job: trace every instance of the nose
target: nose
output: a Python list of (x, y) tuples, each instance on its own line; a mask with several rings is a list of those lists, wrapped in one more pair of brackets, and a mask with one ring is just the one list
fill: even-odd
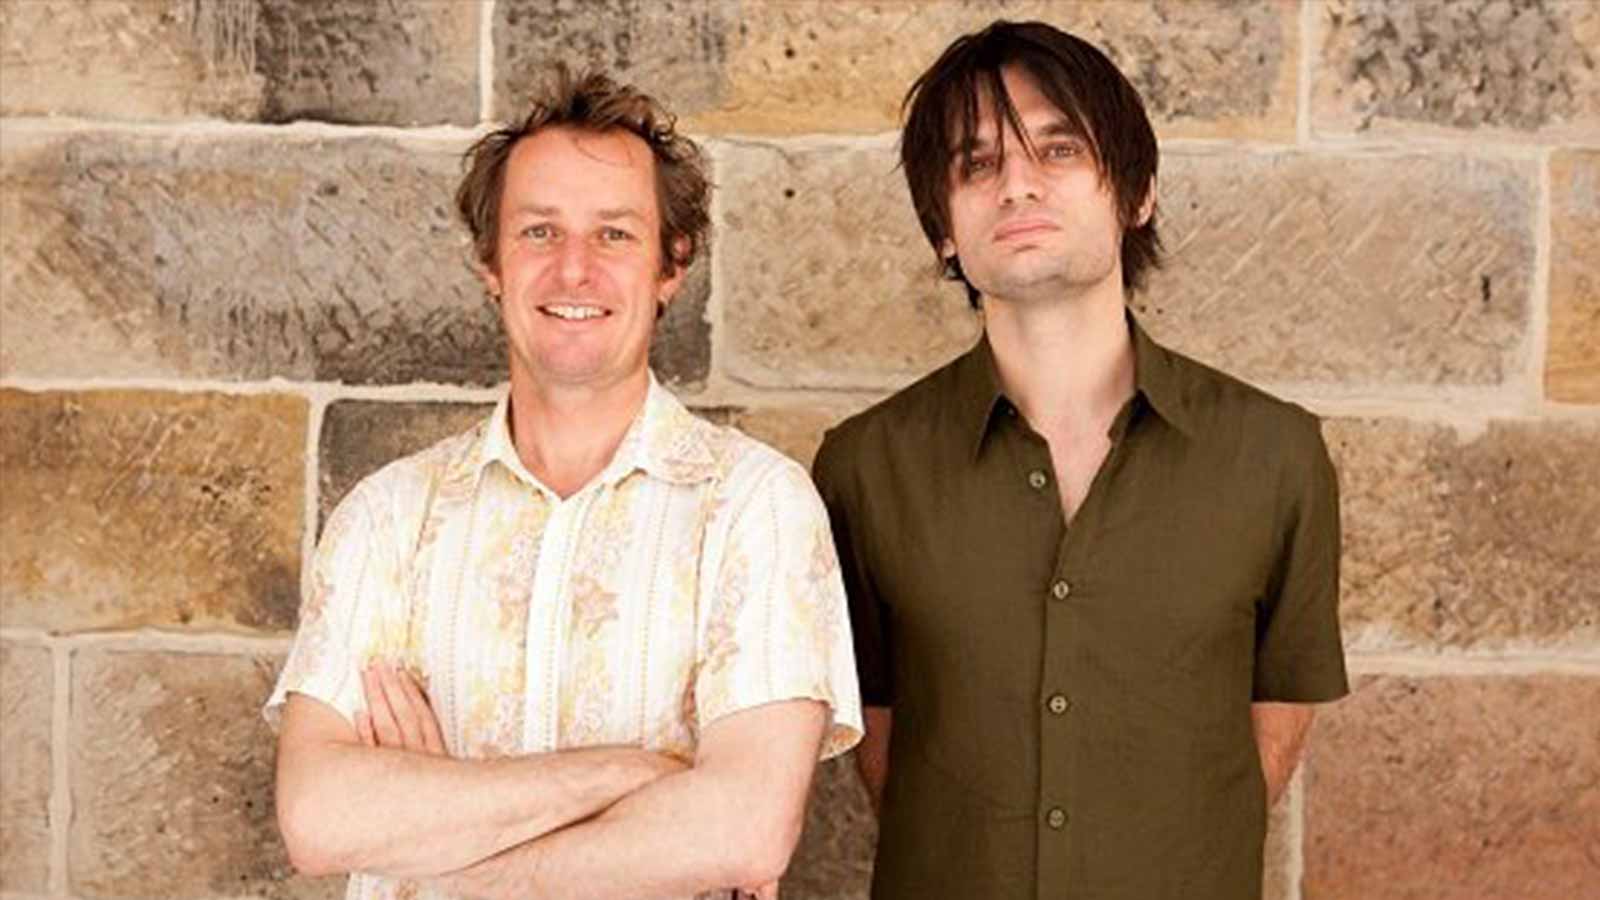
[(589, 281), (592, 266), (591, 249), (586, 241), (578, 240), (568, 240), (561, 243), (559, 262), (559, 276), (564, 287), (571, 289), (583, 286)]
[(1042, 185), (1037, 161), (1024, 147), (1016, 146), (1005, 154), (999, 181), (1000, 201), (1005, 206), (1024, 201), (1038, 201), (1041, 197)]

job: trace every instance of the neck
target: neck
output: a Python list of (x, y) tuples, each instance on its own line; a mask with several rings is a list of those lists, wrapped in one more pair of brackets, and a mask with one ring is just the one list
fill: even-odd
[(1134, 391), (1135, 379), (1133, 345), (1125, 319), (1124, 302), (1120, 289), (1097, 296), (1083, 295), (1058, 302), (1023, 302), (991, 301), (985, 303), (985, 327), (994, 355), (997, 371), (1006, 394), (1035, 428), (1047, 432), (1063, 430), (1074, 432), (1106, 428)]
[(628, 429), (643, 406), (650, 385), (647, 370), (624, 381), (602, 387), (542, 384), (513, 370), (511, 381), (511, 433), (517, 453), (526, 469), (563, 499), (577, 492), (608, 466)]

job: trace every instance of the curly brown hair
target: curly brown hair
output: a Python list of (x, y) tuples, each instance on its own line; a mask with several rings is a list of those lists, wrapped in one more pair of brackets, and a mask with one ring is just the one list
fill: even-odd
[(659, 211), (663, 278), (691, 265), (708, 238), (710, 185), (704, 155), (698, 144), (675, 130), (675, 118), (659, 102), (630, 85), (620, 84), (601, 72), (590, 71), (576, 76), (564, 66), (556, 67), (542, 92), (534, 98), (530, 112), (520, 123), (502, 126), (476, 141), (463, 156), (465, 172), (455, 194), (456, 209), (472, 235), (475, 257), (485, 266), (493, 269), (498, 238), (500, 205), (508, 161), (517, 142), (547, 127), (572, 127), (599, 133), (619, 128), (644, 140), (655, 160), (656, 197)]

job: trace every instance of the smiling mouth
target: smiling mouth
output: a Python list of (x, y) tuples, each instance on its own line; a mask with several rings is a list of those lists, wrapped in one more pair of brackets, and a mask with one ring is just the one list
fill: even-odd
[(567, 321), (583, 321), (601, 318), (611, 315), (608, 310), (594, 306), (561, 304), (563, 305), (546, 305), (538, 307), (539, 311), (545, 315)]

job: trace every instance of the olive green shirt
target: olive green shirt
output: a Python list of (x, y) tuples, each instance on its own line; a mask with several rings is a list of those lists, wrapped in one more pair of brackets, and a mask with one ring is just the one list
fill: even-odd
[(1005, 398), (987, 341), (909, 388), (830, 430), (816, 460), (814, 476), (830, 513), (850, 601), (863, 702), (894, 707), (889, 773), (873, 887), (875, 900), (1025, 898), (1236, 900), (1260, 896), (1266, 810), (1264, 782), (1249, 715), (1252, 701), (1327, 702), (1348, 691), (1337, 616), (1340, 535), (1336, 478), (1314, 416), (1154, 343), (1131, 318), (1137, 389), (1111, 426), (1111, 448), (1070, 526), (1064, 523), (1047, 444)]

